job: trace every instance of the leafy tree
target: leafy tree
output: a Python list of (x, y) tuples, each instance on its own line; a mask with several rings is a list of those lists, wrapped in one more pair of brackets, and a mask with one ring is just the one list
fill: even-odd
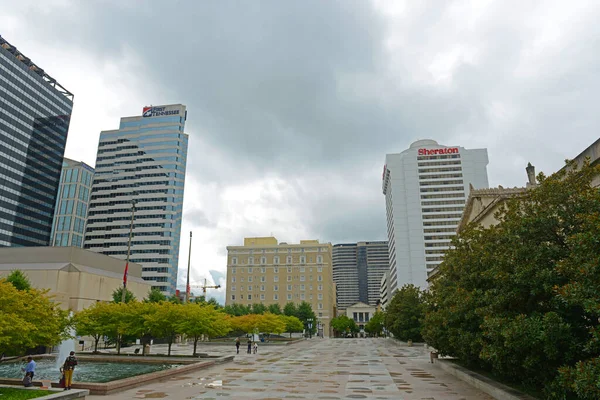
[(282, 311), (280, 305), (277, 303), (275, 303), (268, 306), (268, 310), (267, 311), (273, 314), (280, 315), (282, 314)]
[(381, 335), (385, 321), (385, 314), (379, 311), (377, 311), (365, 326), (365, 331), (372, 335)]
[(31, 284), (26, 274), (19, 270), (14, 270), (6, 277), (6, 281), (10, 283), (17, 289), (22, 291), (31, 290)]
[(345, 315), (340, 315), (342, 316), (334, 317), (331, 321), (331, 325), (334, 330), (339, 334), (348, 333), (352, 332), (353, 333), (358, 332), (358, 327), (354, 320)]
[(178, 327), (178, 331), (192, 338), (194, 343), (193, 354), (196, 354), (198, 340), (204, 335), (212, 337), (217, 336), (222, 336), (228, 333), (231, 329), (229, 319), (226, 314), (216, 310), (212, 305), (204, 304), (205, 305), (187, 304), (182, 309), (182, 316), (181, 320), (177, 322)]
[(110, 329), (111, 313), (113, 308), (111, 304), (98, 302), (93, 306), (83, 310), (77, 313), (74, 318), (74, 323), (77, 335), (86, 336), (91, 336), (94, 340), (94, 353), (98, 352), (98, 344), (100, 339), (104, 336), (108, 336), (112, 333)]
[(253, 304), (251, 309), (253, 314), (263, 314), (267, 311), (267, 307), (264, 304), (260, 303), (256, 303), (254, 304)]
[(256, 328), (257, 330), (260, 322), (261, 315), (257, 314), (248, 314), (246, 315), (232, 317), (230, 320), (231, 327), (235, 330), (240, 331), (247, 333), (253, 333)]
[(42, 291), (32, 288), (28, 290), (21, 291), (5, 280), (0, 280), (0, 354), (4, 353), (17, 355), (31, 348), (39, 346), (51, 346), (59, 343), (68, 337), (67, 328), (71, 325), (66, 312), (60, 309), (58, 303), (54, 302), (46, 290)]
[(297, 316), (297, 308), (294, 302), (289, 302), (284, 306), (283, 313), (284, 315), (289, 316)]
[(207, 304), (211, 305), (214, 308), (218, 310), (218, 309), (222, 309), (223, 307), (222, 305), (218, 303), (218, 301), (214, 298), (210, 298), (207, 302)]
[(168, 356), (170, 356), (172, 344), (177, 334), (181, 332), (180, 322), (185, 315), (183, 311), (183, 305), (170, 302), (163, 302), (156, 304), (151, 304), (154, 308), (153, 312), (149, 312), (144, 315), (144, 327), (151, 333), (153, 337), (166, 338), (168, 341)]
[(285, 332), (287, 332), (290, 334), (290, 338), (292, 337), (292, 333), (302, 332), (304, 328), (304, 324), (297, 317), (293, 316), (280, 315), (280, 318), (286, 323)]
[(167, 301), (173, 304), (183, 304), (183, 302), (179, 296), (174, 295), (174, 296), (169, 297)]
[(153, 303), (157, 303), (168, 300), (167, 299), (167, 298), (159, 289), (155, 288), (151, 288), (148, 294), (148, 299), (147, 297), (146, 302)]
[(309, 319), (312, 320), (312, 327), (310, 330), (312, 334), (315, 334), (317, 329), (317, 321), (315, 313), (313, 312), (311, 304), (305, 301), (299, 304), (295, 316), (299, 319), (305, 324), (307, 331), (309, 330)]
[[(122, 297), (123, 287), (118, 287), (120, 288), (115, 289), (112, 294), (114, 304), (115, 303), (121, 303)], [(129, 303), (135, 301), (136, 301), (136, 299), (133, 293), (128, 289), (126, 289), (125, 302), (125, 303)]]
[(405, 341), (411, 340), (416, 341), (422, 341), (421, 328), (426, 309), (424, 292), (419, 288), (411, 284), (404, 286), (395, 293), (386, 311), (385, 320), (385, 324), (387, 328), (397, 339)]
[(257, 327), (260, 333), (276, 334), (280, 334), (286, 331), (286, 321), (282, 318), (277, 315), (266, 312), (267, 313), (262, 314), (258, 320)]
[(226, 305), (223, 309), (224, 312), (229, 315), (234, 316), (240, 316), (250, 314), (251, 310), (249, 306), (242, 305), (237, 303), (234, 303), (230, 305)]
[(600, 172), (599, 168), (586, 164), (579, 170), (570, 162), (566, 168), (549, 177), (538, 175), (538, 186), (507, 202), (496, 214), (499, 224), (486, 229), (470, 225), (454, 240), (454, 248), (446, 253), (438, 278), (432, 283), (430, 304), (423, 331), (425, 339), (442, 353), (458, 357), (465, 363), (488, 369), (498, 375), (537, 389), (544, 388), (545, 398), (598, 398), (600, 341), (599, 324), (600, 247), (597, 242), (600, 235), (600, 191), (589, 184)]

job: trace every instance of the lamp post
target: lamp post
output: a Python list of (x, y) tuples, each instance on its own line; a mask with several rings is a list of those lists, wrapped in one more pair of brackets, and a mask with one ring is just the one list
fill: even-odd
[(126, 297), (126, 293), (127, 289), (126, 288), (128, 271), (128, 267), (130, 256), (130, 252), (132, 237), (135, 209), (135, 200), (132, 199), (131, 218), (129, 236), (127, 254), (126, 259), (126, 263), (123, 280), (123, 288), (122, 292), (121, 303), (125, 303)]
[(187, 275), (186, 292), (185, 299), (185, 303), (189, 303), (190, 289), (190, 265), (191, 259), (192, 239), (192, 231), (190, 231), (190, 238), (189, 251), (188, 262)]
[(309, 318), (307, 319), (309, 331), (309, 338), (312, 338), (312, 325), (313, 319), (311, 318)]

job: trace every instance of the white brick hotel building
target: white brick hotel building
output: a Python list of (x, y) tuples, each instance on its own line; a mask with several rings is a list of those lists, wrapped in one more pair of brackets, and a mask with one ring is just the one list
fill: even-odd
[(474, 149), (468, 150), (462, 147), (450, 147), (439, 145), (435, 140), (418, 140), (402, 153), (386, 155), (386, 164), (384, 168), (382, 189), (386, 199), (388, 238), (390, 263), (389, 290), (390, 296), (403, 285), (411, 283), (424, 288), (427, 286), (427, 274), (441, 262), (459, 223), (469, 190), (470, 185), (477, 189), (488, 187), (487, 169), (488, 157), (486, 149)]

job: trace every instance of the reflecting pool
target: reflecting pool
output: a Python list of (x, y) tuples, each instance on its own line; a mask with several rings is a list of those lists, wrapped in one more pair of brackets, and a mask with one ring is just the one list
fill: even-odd
[[(88, 382), (103, 383), (177, 367), (181, 365), (173, 364), (158, 364), (126, 362), (106, 362), (79, 360), (79, 364), (75, 369), (73, 376), (73, 382)], [(59, 380), (61, 376), (60, 372), (56, 367), (56, 363), (54, 359), (48, 358), (36, 360), (37, 365), (35, 371), (34, 380), (48, 379), (55, 382)], [(25, 362), (19, 363), (9, 362), (7, 363), (0, 363), (0, 377), (7, 378), (16, 378), (21, 379), (24, 375), (20, 368), (25, 367)]]

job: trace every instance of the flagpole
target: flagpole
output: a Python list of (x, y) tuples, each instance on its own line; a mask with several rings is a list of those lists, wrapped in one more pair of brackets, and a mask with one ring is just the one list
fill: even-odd
[(134, 221), (135, 205), (135, 200), (132, 200), (131, 217), (129, 236), (127, 253), (126, 260), (126, 264), (124, 272), (123, 281), (123, 287), (122, 294), (121, 303), (125, 303), (126, 297), (126, 293), (127, 289), (126, 288), (128, 271), (128, 267), (130, 256), (130, 252), (132, 237), (133, 225)]
[(186, 290), (185, 303), (189, 303), (190, 289), (190, 265), (191, 259), (192, 239), (192, 231), (190, 231), (190, 236), (189, 253), (188, 260), (187, 277)]

